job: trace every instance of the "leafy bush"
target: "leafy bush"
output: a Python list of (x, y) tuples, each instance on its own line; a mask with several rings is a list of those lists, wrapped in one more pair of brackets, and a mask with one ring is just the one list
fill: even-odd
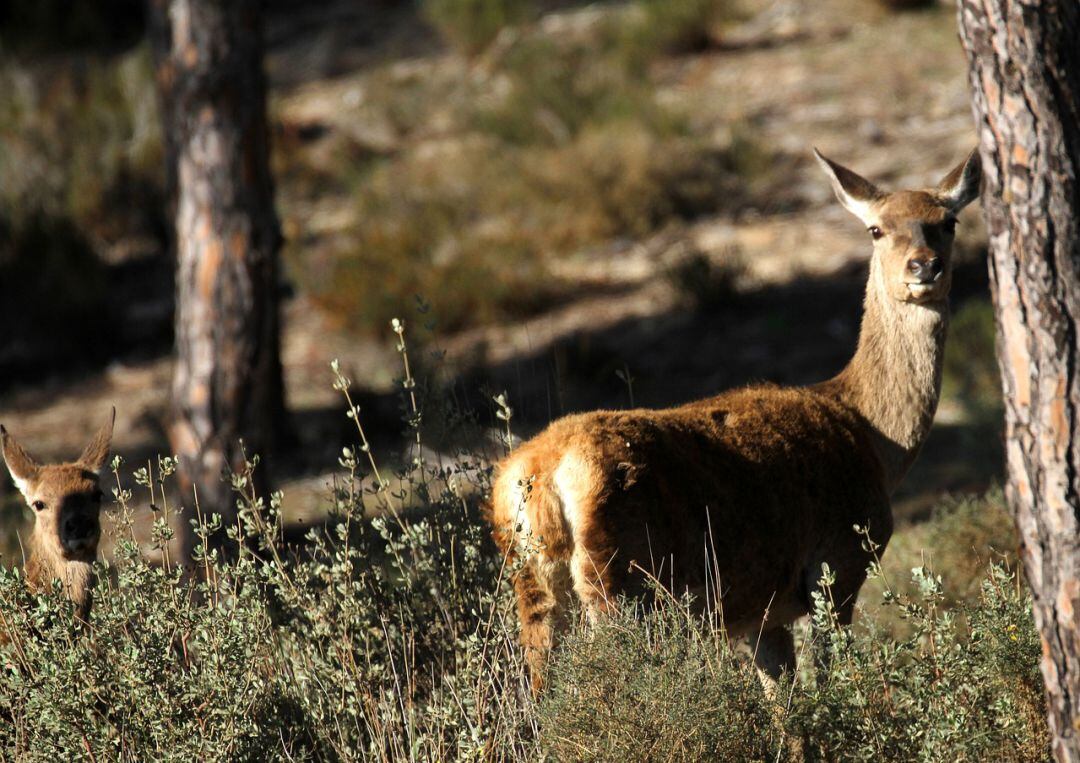
[(926, 545), (932, 552), (933, 567), (950, 581), (949, 594), (959, 600), (974, 600), (980, 592), (984, 571), (989, 563), (994, 562), (1015, 566), (1018, 562), (1018, 541), (1013, 520), (1007, 509), (1001, 488), (996, 488), (979, 497), (969, 496), (945, 499), (935, 507), (930, 520), (927, 524)]
[[(911, 568), (926, 566), (948, 581), (943, 607), (963, 617), (963, 608), (978, 605), (988, 564), (1001, 564), (1011, 569), (1018, 567), (1017, 542), (1013, 520), (1006, 508), (1002, 491), (995, 487), (983, 494), (948, 496), (940, 498), (923, 521), (901, 527), (894, 535), (882, 560), (882, 575), (868, 580), (861, 595), (863, 601), (879, 600), (888, 590), (898, 596), (918, 596), (918, 586), (910, 577)], [(874, 624), (881, 634), (895, 640), (904, 640), (912, 635), (912, 624), (900, 607), (886, 607), (874, 613)]]
[(965, 610), (969, 625), (945, 608), (942, 578), (923, 566), (911, 570), (917, 594), (911, 597), (886, 590), (885, 605), (897, 608), (912, 625), (911, 636), (898, 641), (883, 636), (870, 624), (864, 636), (837, 626), (829, 591), (815, 592), (814, 623), (819, 632), (828, 669), (794, 693), (792, 732), (803, 741), (805, 755), (812, 760), (988, 760), (1034, 761), (1047, 759), (1049, 739), (1045, 724), (1042, 687), (1037, 665), (1041, 651), (1031, 612), (1031, 600), (1012, 573), (1001, 567), (990, 567), (979, 602)]
[(768, 701), (753, 667), (737, 659), (722, 633), (691, 613), (688, 602), (665, 601), (652, 612), (630, 607), (587, 632), (579, 631), (566, 642), (551, 669), (540, 709), (542, 744), (558, 760), (602, 761), (659, 760), (676, 761), (754, 760), (775, 759), (780, 731), (772, 722), (772, 703)]
[(468, 55), (474, 55), (483, 51), (506, 26), (520, 22), (526, 18), (531, 8), (530, 0), (424, 0), (424, 13), (448, 40)]
[[(113, 356), (118, 339), (115, 318), (120, 311), (110, 293), (109, 266), (134, 253), (157, 251), (164, 237), (163, 166), (149, 51), (143, 48), (109, 59), (75, 57), (46, 61), (30, 67), (0, 54), (0, 380), (7, 382), (32, 374), (37, 381), (59, 369), (71, 374), (81, 362), (98, 362)], [(45, 3), (42, 14), (58, 13), (55, 3)], [(76, 3), (73, 12), (86, 11), (87, 3)]]
[(149, 49), (145, 46), (113, 59), (90, 58), (44, 64), (33, 68), (0, 58), (0, 213), (18, 223), (23, 216), (39, 214), (70, 219), (85, 236), (111, 242), (121, 235), (148, 234), (159, 228), (163, 168), (162, 151)]
[(357, 191), (359, 218), (355, 234), (321, 255), (293, 248), (288, 254), (297, 274), (327, 313), (361, 331), (385, 325), (399, 308), (401, 298), (419, 294), (433, 305), (445, 329), (524, 317), (564, 297), (572, 287), (549, 274), (553, 260), (612, 237), (648, 235), (672, 219), (690, 219), (711, 210), (736, 181), (730, 156), (693, 139), (664, 139), (633, 123), (614, 123), (587, 129), (566, 145), (505, 150), (492, 141), (472, 141), (444, 153), (404, 156), (378, 166)]
[(477, 128), (513, 145), (564, 144), (587, 129), (618, 122), (628, 122), (661, 137), (679, 134), (682, 130), (681, 119), (657, 104), (652, 88), (642, 73), (605, 49), (540, 37), (529, 37), (516, 42), (499, 58), (498, 65), (507, 87), (506, 95), (479, 107), (473, 118)]
[(995, 326), (993, 306), (987, 298), (966, 301), (951, 319), (944, 361), (943, 394), (960, 401), (970, 415), (999, 417), (1002, 407), (1000, 374), (997, 364), (995, 348)]
[(738, 13), (734, 0), (637, 0), (631, 7), (626, 19), (616, 32), (619, 49), (624, 60), (639, 66), (644, 65), (661, 53), (686, 53), (704, 48), (719, 37), (717, 26), (736, 17)]
[[(531, 698), (516, 636), (517, 627), (509, 582), (515, 571), (494, 549), (475, 502), (487, 490), (489, 453), (463, 453), (436, 466), (417, 457), (393, 473), (368, 448), (347, 378), (337, 375), (360, 445), (343, 450), (325, 521), (310, 529), (302, 546), (284, 544), (280, 493), (263, 502), (253, 491), (255, 460), (233, 478), (243, 530), (230, 529), (239, 554), (203, 550), (221, 519), (199, 517), (194, 523), (202, 543), (189, 576), (169, 561), (170, 506), (161, 499), (149, 541), (162, 563), (148, 563), (132, 529), (133, 494), (122, 485), (116, 459), (117, 539), (115, 559), (97, 565), (99, 580), (91, 626), (76, 625), (59, 584), (42, 596), (29, 594), (18, 571), (0, 570), (0, 610), (6, 638), (0, 649), (0, 756), (23, 759), (256, 759), (757, 760), (801, 753), (810, 760), (1043, 760), (1048, 752), (1038, 660), (1040, 651), (1027, 593), (1007, 569), (992, 567), (976, 601), (956, 612), (946, 609), (942, 580), (921, 566), (913, 571), (913, 595), (885, 589), (884, 604), (911, 622), (911, 635), (897, 639), (880, 634), (872, 619), (855, 628), (838, 627), (827, 588), (815, 596), (814, 628), (800, 652), (819, 651), (828, 665), (815, 679), (808, 659), (769, 696), (713, 619), (701, 619), (690, 602), (659, 596), (649, 609), (628, 605), (590, 626), (574, 628), (554, 654), (548, 689), (537, 703)], [(437, 405), (426, 405), (425, 384), (407, 373), (400, 385), (409, 441), (420, 445)], [(160, 458), (156, 470), (138, 469), (134, 482), (161, 495), (176, 463)], [(399, 350), (405, 353), (404, 328), (397, 323)]]
[(740, 279), (744, 277), (747, 269), (740, 250), (732, 246), (723, 253), (723, 258), (718, 261), (701, 252), (693, 251), (678, 259), (667, 271), (668, 278), (672, 284), (691, 306), (699, 310), (708, 311), (730, 303), (737, 298)]

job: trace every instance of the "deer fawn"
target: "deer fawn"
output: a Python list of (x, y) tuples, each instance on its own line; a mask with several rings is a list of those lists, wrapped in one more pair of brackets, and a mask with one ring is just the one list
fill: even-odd
[(840, 202), (866, 226), (873, 242), (860, 336), (854, 357), (836, 377), (810, 387), (750, 386), (667, 410), (599, 411), (562, 418), (515, 451), (499, 466), (490, 507), (496, 540), (505, 554), (523, 560), (515, 579), (522, 642), (534, 689), (540, 689), (546, 656), (565, 621), (565, 608), (575, 594), (590, 618), (610, 608), (616, 595), (646, 593), (646, 569), (675, 592), (690, 591), (701, 601), (714, 602), (730, 636), (757, 637), (755, 662), (772, 680), (795, 665), (790, 623), (808, 613), (825, 563), (836, 577), (831, 589), (840, 622), (848, 624), (871, 557), (853, 526), (866, 527), (870, 538), (883, 548), (893, 532), (890, 497), (912, 464), (929, 431), (939, 398), (956, 214), (977, 196), (982, 171), (975, 151), (932, 189), (886, 192), (814, 150)]
[(103, 495), (98, 478), (108, 459), (115, 417), (115, 408), (106, 422), (89, 443), (78, 460), (72, 463), (41, 465), (26, 452), (4, 428), (0, 425), (0, 444), (6, 464), (15, 484), (34, 513), (34, 526), (30, 539), (25, 571), (28, 587), (39, 592), (46, 589), (55, 578), (61, 580), (66, 592), (75, 605), (77, 617), (85, 621), (91, 608), (94, 579), (92, 567), (100, 537), (100, 513)]

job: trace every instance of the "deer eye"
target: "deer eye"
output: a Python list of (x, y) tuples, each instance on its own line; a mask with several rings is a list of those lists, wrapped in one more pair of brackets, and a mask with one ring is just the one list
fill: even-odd
[(954, 235), (957, 227), (958, 222), (956, 218), (948, 218), (944, 221), (943, 225), (945, 232), (949, 235)]
[(32, 503), (32, 508), (36, 511), (41, 511), (45, 509), (45, 504), (42, 500), (37, 500)]
[(878, 226), (870, 226), (868, 229), (873, 239), (877, 240), (883, 237), (884, 233)]

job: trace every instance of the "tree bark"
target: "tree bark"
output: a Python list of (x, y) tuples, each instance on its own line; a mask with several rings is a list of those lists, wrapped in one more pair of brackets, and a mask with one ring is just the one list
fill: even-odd
[(1020, 534), (1022, 559), (1034, 599), (1034, 616), (1044, 644), (1041, 668), (1046, 685), (1054, 756), (1060, 761), (1080, 762), (1080, 414), (1080, 346), (1077, 331), (1080, 317), (1080, 6), (1076, 0), (959, 0), (960, 34), (969, 60), (970, 82), (986, 181), (983, 198), (991, 245), (990, 273), (998, 326), (998, 353), (1006, 406), (1007, 497)]
[[(265, 81), (262, 69), (262, 34), (259, 0), (149, 0), (150, 28), (155, 58), (174, 201), (176, 262), (176, 361), (172, 389), (172, 414), (168, 432), (173, 452), (180, 457), (179, 474), (189, 517), (195, 492), (203, 515), (219, 512), (229, 525), (235, 518), (235, 499), (222, 473), (243, 468), (243, 453), (264, 455), (274, 446), (285, 416), (277, 295), (279, 234), (269, 163)], [(195, 541), (186, 516), (176, 526), (181, 553), (189, 560)]]

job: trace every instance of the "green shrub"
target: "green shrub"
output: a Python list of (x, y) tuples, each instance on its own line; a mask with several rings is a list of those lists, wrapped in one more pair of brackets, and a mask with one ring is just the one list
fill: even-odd
[(628, 65), (638, 68), (645, 67), (659, 55), (687, 53), (703, 49), (720, 37), (719, 26), (736, 18), (740, 14), (733, 0), (638, 0), (630, 5), (624, 19), (612, 32), (620, 56)]
[(971, 415), (999, 417), (1002, 409), (1001, 384), (995, 349), (995, 326), (993, 306), (986, 298), (966, 301), (951, 319), (944, 361), (943, 395), (958, 400)]
[(505, 27), (526, 20), (532, 5), (530, 0), (424, 0), (424, 13), (447, 39), (466, 54), (474, 55), (483, 51)]
[(934, 509), (930, 520), (927, 524), (926, 547), (931, 550), (933, 567), (950, 581), (949, 594), (961, 600), (972, 600), (979, 594), (987, 565), (992, 562), (1005, 563), (1015, 567), (1018, 563), (1017, 549), (1018, 545), (1014, 522), (1005, 504), (1004, 496), (999, 487), (982, 496), (972, 496), (943, 499)]
[[(31, 595), (16, 571), (0, 570), (0, 611), (6, 637), (0, 653), (0, 757), (33, 760), (78, 759), (499, 760), (772, 760), (801, 752), (809, 760), (1043, 760), (1048, 742), (1038, 665), (1040, 650), (1027, 593), (1008, 571), (991, 567), (977, 599), (955, 611), (946, 607), (942, 580), (921, 566), (913, 570), (911, 595), (885, 587), (884, 606), (911, 622), (910, 635), (895, 639), (879, 631), (872, 616), (853, 629), (838, 627), (828, 590), (817, 593), (812, 638), (803, 645), (800, 674), (784, 679), (771, 699), (746, 661), (735, 655), (714, 619), (701, 619), (690, 602), (663, 596), (649, 606), (630, 606), (569, 633), (552, 658), (548, 688), (537, 703), (529, 694), (509, 582), (515, 570), (495, 550), (475, 502), (487, 489), (490, 454), (465, 452), (436, 465), (418, 458), (393, 470), (364, 445), (344, 449), (324, 520), (310, 529), (302, 546), (284, 546), (280, 493), (265, 503), (253, 493), (255, 460), (232, 479), (246, 543), (232, 556), (197, 549), (190, 581), (168, 558), (170, 506), (162, 499), (148, 542), (162, 562), (148, 563), (132, 529), (133, 494), (118, 486), (115, 559), (98, 565), (99, 582), (90, 627), (72, 626), (72, 610), (59, 585), (45, 595)], [(400, 385), (409, 443), (424, 442), (439, 406), (428, 405), (425, 382), (406, 375)], [(134, 482), (161, 494), (176, 464), (161, 458), (155, 470), (138, 469)], [(218, 517), (193, 523), (203, 539), (220, 528)], [(807, 655), (815, 650), (827, 657), (827, 669), (815, 676)], [(337, 373), (335, 387), (348, 395), (349, 381)], [(360, 425), (358, 409), (347, 399), (349, 417)], [(964, 522), (958, 509), (948, 521)]]
[(160, 227), (163, 159), (149, 49), (144, 46), (112, 59), (81, 58), (70, 62), (45, 63), (33, 68), (0, 58), (0, 213), (17, 222), (24, 216), (43, 214), (56, 218), (69, 218), (85, 236), (111, 242), (124, 235), (147, 234)]
[(691, 138), (664, 138), (633, 122), (615, 122), (584, 130), (572, 140), (559, 146), (528, 146), (508, 150), (492, 140), (468, 141), (445, 152), (420, 156), (410, 154), (379, 164), (357, 190), (358, 219), (353, 233), (320, 254), (297, 246), (286, 253), (295, 273), (328, 315), (358, 331), (387, 325), (403, 300), (419, 294), (433, 305), (444, 330), (528, 316), (565, 297), (574, 286), (551, 275), (551, 262), (613, 237), (649, 235), (673, 219), (689, 219), (714, 209), (739, 178), (728, 154)]
[(916, 761), (957, 760), (1039, 761), (1047, 759), (1049, 739), (1045, 724), (1042, 688), (1037, 667), (1041, 651), (1031, 612), (1031, 600), (1012, 573), (995, 565), (984, 580), (980, 600), (964, 609), (968, 625), (944, 607), (943, 579), (922, 566), (911, 570), (916, 594), (909, 596), (886, 590), (885, 606), (898, 609), (913, 627), (910, 637), (895, 640), (877, 632), (871, 623), (863, 635), (837, 626), (831, 602), (827, 593), (815, 592), (814, 621), (829, 668), (811, 685), (808, 681), (794, 693), (791, 733), (803, 741), (805, 756), (812, 760)]
[(731, 248), (723, 253), (723, 258), (718, 261), (701, 252), (692, 252), (687, 256), (681, 258), (669, 268), (667, 275), (672, 284), (694, 308), (707, 311), (731, 304), (738, 296), (739, 280), (744, 277), (747, 269), (739, 249)]
[(477, 127), (509, 143), (521, 145), (566, 143), (587, 128), (617, 122), (635, 123), (659, 136), (678, 134), (682, 129), (681, 121), (673, 113), (657, 105), (652, 87), (640, 72), (606, 50), (542, 37), (530, 37), (518, 41), (505, 52), (497, 64), (509, 87), (508, 94), (476, 109), (474, 120)]
[(586, 631), (578, 632), (564, 644), (551, 668), (540, 708), (542, 744), (558, 760), (601, 761), (681, 761), (762, 760), (775, 758), (780, 729), (772, 723), (772, 703), (767, 700), (754, 669), (736, 658), (722, 634), (688, 611), (688, 603), (671, 602), (647, 612), (632, 607)]

